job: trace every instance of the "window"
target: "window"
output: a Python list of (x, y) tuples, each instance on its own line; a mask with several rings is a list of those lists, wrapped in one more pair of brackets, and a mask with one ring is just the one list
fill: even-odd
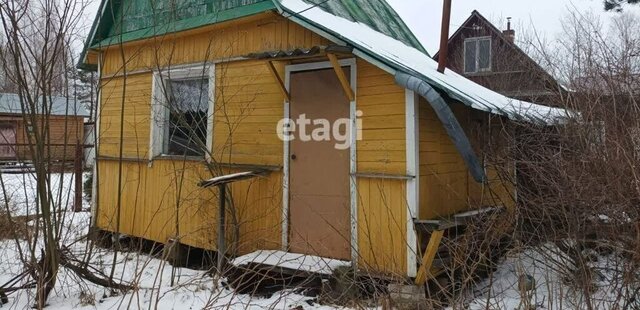
[(477, 73), (491, 70), (491, 37), (476, 37), (474, 38), (467, 38), (464, 42), (464, 73)]
[(212, 124), (210, 120), (211, 93), (212, 89), (211, 84), (213, 79), (209, 69), (201, 66), (190, 69), (173, 70), (155, 75), (153, 111), (153, 129), (151, 137), (152, 156), (164, 155), (193, 156), (205, 156), (205, 145), (208, 149), (212, 145), (209, 141)]

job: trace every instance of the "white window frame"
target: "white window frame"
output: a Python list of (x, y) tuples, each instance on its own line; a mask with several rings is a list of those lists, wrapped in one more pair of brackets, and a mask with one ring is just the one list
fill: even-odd
[(167, 136), (166, 127), (157, 120), (161, 119), (165, 120), (168, 114), (166, 98), (163, 93), (163, 85), (167, 80), (172, 79), (176, 80), (183, 79), (208, 78), (209, 84), (209, 103), (207, 121), (207, 130), (206, 145), (208, 150), (205, 154), (204, 159), (210, 161), (210, 152), (212, 152), (213, 140), (213, 122), (215, 110), (215, 64), (197, 64), (181, 67), (177, 67), (161, 70), (157, 70), (153, 72), (150, 128), (151, 126), (150, 139), (150, 149), (149, 156), (150, 164), (155, 158), (162, 157), (175, 157), (175, 155), (170, 155), (164, 154), (166, 134)]
[[(493, 61), (492, 56), (492, 40), (491, 36), (482, 36), (480, 37), (472, 37), (464, 39), (463, 46), (463, 70), (465, 74), (472, 74), (492, 71), (492, 65)], [(489, 40), (489, 67), (487, 68), (481, 69), (479, 65), (480, 53), (480, 46), (479, 41)], [(467, 71), (467, 57), (466, 59), (467, 51), (467, 42), (471, 42), (476, 41), (476, 50), (474, 59), (475, 63), (475, 71)]]

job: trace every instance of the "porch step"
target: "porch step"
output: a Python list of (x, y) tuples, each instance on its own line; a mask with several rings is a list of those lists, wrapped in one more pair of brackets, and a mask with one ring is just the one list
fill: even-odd
[(505, 210), (505, 208), (501, 206), (492, 206), (456, 214), (446, 218), (436, 219), (429, 219), (425, 220), (421, 219), (414, 219), (414, 224), (418, 231), (427, 232), (432, 232), (438, 230), (447, 230), (455, 228), (460, 228), (465, 226), (474, 219), (496, 212), (501, 212)]
[(464, 233), (468, 225), (485, 217), (498, 212), (502, 212), (506, 209), (501, 206), (490, 206), (478, 209), (455, 214), (445, 218), (424, 220), (414, 219), (414, 225), (423, 242), (419, 244), (420, 249), (424, 256), (419, 263), (418, 268), (418, 272), (415, 281), (416, 285), (423, 285), (427, 280), (435, 278), (446, 271), (454, 268), (451, 253), (452, 246), (456, 244), (459, 240), (459, 236)]
[(281, 290), (293, 288), (310, 291), (319, 291), (322, 286), (322, 281), (331, 277), (335, 269), (343, 267), (351, 267), (351, 262), (309, 255), (298, 254), (281, 251), (263, 251), (254, 252), (237, 258), (231, 261), (226, 275), (230, 286), (239, 293), (255, 295), (269, 295)]

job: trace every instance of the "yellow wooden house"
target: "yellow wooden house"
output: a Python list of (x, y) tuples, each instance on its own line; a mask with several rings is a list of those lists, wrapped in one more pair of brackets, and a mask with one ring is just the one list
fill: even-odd
[(216, 251), (217, 190), (197, 186), (200, 182), (216, 176), (247, 171), (260, 171), (260, 177), (231, 184), (227, 240), (234, 250), (227, 255), (240, 255), (259, 250), (276, 250), (347, 260), (360, 270), (415, 278), (422, 259), (415, 222), (444, 219), (472, 208), (514, 204), (514, 188), (498, 180), (479, 152), (478, 137), (492, 132), (487, 119), (550, 122), (564, 116), (564, 111), (506, 98), (469, 81), (451, 71), (437, 72), (435, 63), (400, 18), (384, 0), (187, 0), (181, 1), (103, 0), (79, 66), (99, 72), (100, 84), (93, 210), (94, 227), (163, 243), (171, 239), (193, 247)]

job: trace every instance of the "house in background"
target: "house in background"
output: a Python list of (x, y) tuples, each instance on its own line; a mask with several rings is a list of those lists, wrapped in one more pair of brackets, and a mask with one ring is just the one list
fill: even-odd
[[(178, 9), (169, 1), (123, 1), (104, 0), (85, 46), (81, 67), (99, 71), (101, 87), (97, 123), (98, 139), (94, 182), (93, 225), (98, 229), (165, 243), (173, 240), (192, 247), (217, 250), (218, 191), (197, 187), (201, 181), (232, 173), (259, 171), (263, 177), (230, 185), (231, 207), (227, 213), (231, 232), (226, 239), (234, 250), (220, 254), (239, 255), (268, 250), (274, 255), (303, 254), (348, 261), (360, 270), (406, 277), (426, 276), (431, 264), (422, 258), (426, 245), (417, 240), (434, 240), (433, 230), (420, 230), (422, 223), (437, 230), (445, 220), (472, 208), (513, 204), (513, 188), (508, 184), (490, 182), (495, 171), (481, 166), (468, 133), (489, 130), (485, 121), (491, 113), (500, 117), (547, 123), (566, 116), (566, 111), (507, 98), (448, 70), (443, 74), (393, 9), (383, 0), (340, 0), (328, 1), (292, 0), (183, 1)], [(346, 148), (337, 148), (335, 139), (303, 139), (294, 132), (294, 140), (282, 139), (282, 133), (290, 130), (281, 119), (299, 119), (303, 116), (310, 120), (347, 121), (340, 135), (347, 139)], [(505, 171), (514, 171), (509, 163), (503, 163)]]
[[(532, 102), (550, 104), (557, 102), (557, 95), (565, 90), (553, 77), (525, 52), (515, 44), (516, 31), (511, 27), (510, 17), (508, 18), (507, 29), (501, 31), (478, 12), (474, 10), (471, 15), (456, 31), (448, 40), (448, 46), (447, 67), (452, 70), (481, 85), (506, 96)], [(433, 58), (437, 60), (440, 54), (436, 53)]]
[[(50, 98), (50, 105), (47, 114), (39, 113), (34, 120), (39, 128), (45, 128), (47, 132), (45, 150), (47, 156), (46, 160), (52, 162), (74, 161), (78, 142), (84, 144), (84, 119), (89, 116), (82, 104), (64, 97), (55, 96)], [(29, 139), (29, 135), (34, 135), (34, 125), (25, 120), (20, 98), (17, 94), (0, 93), (0, 161), (7, 161), (11, 162), (20, 161), (30, 161), (32, 157), (32, 145), (34, 141)], [(42, 105), (35, 108), (38, 112), (43, 111)], [(40, 129), (40, 133), (45, 131)]]

